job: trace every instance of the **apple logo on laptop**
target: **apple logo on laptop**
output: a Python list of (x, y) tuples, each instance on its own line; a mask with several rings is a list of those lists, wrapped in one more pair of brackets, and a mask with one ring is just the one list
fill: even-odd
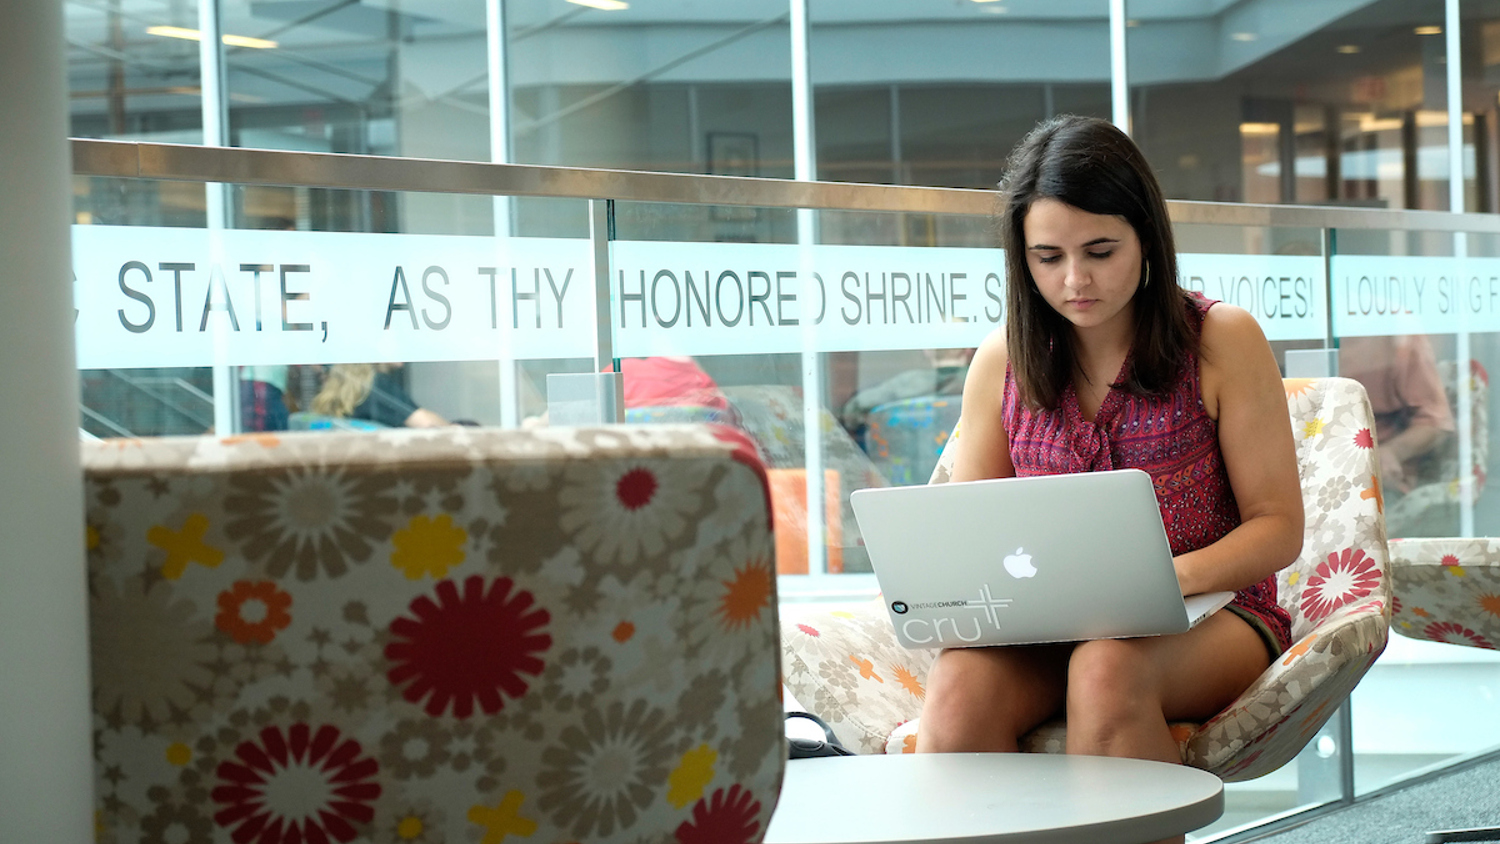
[(1029, 578), (1035, 576), (1037, 569), (1032, 563), (1031, 555), (1023, 553), (1023, 548), (1018, 547), (1015, 553), (1005, 557), (1003, 563), (1007, 572), (1014, 578)]

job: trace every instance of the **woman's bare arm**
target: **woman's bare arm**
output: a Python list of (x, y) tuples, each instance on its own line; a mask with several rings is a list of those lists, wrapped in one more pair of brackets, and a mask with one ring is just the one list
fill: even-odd
[(1219, 443), (1231, 485), (1240, 510), (1242, 524), (1214, 544), (1176, 557), (1176, 569), (1184, 594), (1241, 589), (1267, 577), (1294, 561), (1300, 552), (1303, 535), (1304, 512), (1292, 433), (1284, 390), (1272, 350), (1251, 314), (1237, 307), (1221, 303), (1209, 310), (1203, 325), (1200, 372), (1206, 409), (1218, 422)]
[(1008, 440), (1003, 426), (1002, 404), (1008, 353), (1003, 330), (996, 330), (985, 339), (976, 353), (966, 377), (961, 414), (958, 450), (951, 480), (962, 481), (1014, 476), (1015, 472), (1009, 454)]

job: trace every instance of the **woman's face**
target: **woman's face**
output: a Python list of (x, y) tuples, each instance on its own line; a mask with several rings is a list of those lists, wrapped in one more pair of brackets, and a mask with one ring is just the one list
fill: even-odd
[(1133, 316), (1133, 298), (1143, 276), (1142, 249), (1133, 227), (1121, 217), (1088, 213), (1055, 199), (1045, 198), (1032, 202), (1023, 223), (1027, 265), (1045, 301), (1080, 331), (1106, 326), (1129, 326)]

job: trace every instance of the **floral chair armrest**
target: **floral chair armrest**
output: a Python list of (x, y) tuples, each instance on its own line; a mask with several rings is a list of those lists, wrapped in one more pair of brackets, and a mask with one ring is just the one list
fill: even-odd
[(782, 624), (782, 665), (785, 684), (793, 696), (812, 712), (827, 721), (844, 744), (859, 753), (885, 753), (887, 738), (898, 725), (919, 717), (925, 692), (922, 682), (935, 659), (935, 651), (908, 650), (897, 643), (881, 598), (851, 606), (848, 610), (823, 611), (798, 617), (793, 610), (784, 609)]
[(1341, 704), (1386, 647), (1389, 609), (1382, 593), (1342, 607), (1282, 654), (1234, 704), (1200, 727), (1188, 741), (1184, 756), (1185, 763), (1210, 771), (1228, 782), (1246, 781), (1274, 771), (1295, 756)]
[(1393, 630), (1411, 638), (1490, 649), (1500, 648), (1500, 538), (1479, 537), (1475, 538), (1415, 538), (1390, 540), (1393, 598)]

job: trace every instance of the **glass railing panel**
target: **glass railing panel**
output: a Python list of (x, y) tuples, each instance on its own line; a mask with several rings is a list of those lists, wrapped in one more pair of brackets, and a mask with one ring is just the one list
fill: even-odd
[[(593, 250), (587, 235), (587, 200), (549, 201), (550, 223), (532, 223), (533, 236), (497, 237), (470, 233), (491, 224), (433, 214), (447, 196), (388, 193), (396, 208), (429, 210), (406, 214), (408, 232), (309, 231), (315, 220), (306, 210), (279, 230), (166, 226), (157, 203), (101, 215), (80, 211), (73, 235), (78, 362), (81, 371), (83, 430), (98, 436), (124, 436), (463, 423), (494, 425), (546, 421), (546, 377), (553, 372), (593, 372), (596, 331), (593, 282)], [(97, 203), (100, 190), (81, 193), (80, 205)], [(144, 186), (143, 197), (159, 182), (118, 179)]]
[(828, 590), (874, 594), (867, 560), (848, 495), (861, 488), (926, 482), (957, 419), (964, 373), (972, 350), (1002, 319), (1001, 253), (990, 244), (989, 220), (979, 217), (618, 203), (611, 255), (617, 355), (622, 358), (627, 421), (673, 420), (691, 412), (739, 427), (757, 443), (768, 465), (777, 517), (778, 569), (784, 575), (806, 575), (782, 587), (785, 594)]
[[(1490, 405), (1488, 372), (1500, 359), (1500, 254), (1494, 236), (1414, 231), (1336, 231), (1331, 292), (1342, 374), (1364, 382), (1376, 414), (1387, 530), (1391, 538), (1440, 538), (1495, 535), (1500, 532), (1500, 508), (1487, 488)], [(1500, 746), (1500, 731), (1483, 716), (1500, 686), (1500, 658), (1486, 650), (1440, 643), (1472, 640), (1464, 625), (1419, 604), (1425, 599), (1402, 591), (1399, 577), (1389, 646), (1352, 695), (1356, 789), (1364, 794), (1476, 750)], [(1458, 596), (1465, 560), (1444, 561)]]
[(1284, 375), (1307, 375), (1326, 356), (1317, 352), (1329, 346), (1329, 316), (1321, 229), (1316, 228), (1181, 224), (1174, 227), (1178, 250), (1180, 285), (1205, 297), (1242, 307), (1255, 317), (1273, 348)]

